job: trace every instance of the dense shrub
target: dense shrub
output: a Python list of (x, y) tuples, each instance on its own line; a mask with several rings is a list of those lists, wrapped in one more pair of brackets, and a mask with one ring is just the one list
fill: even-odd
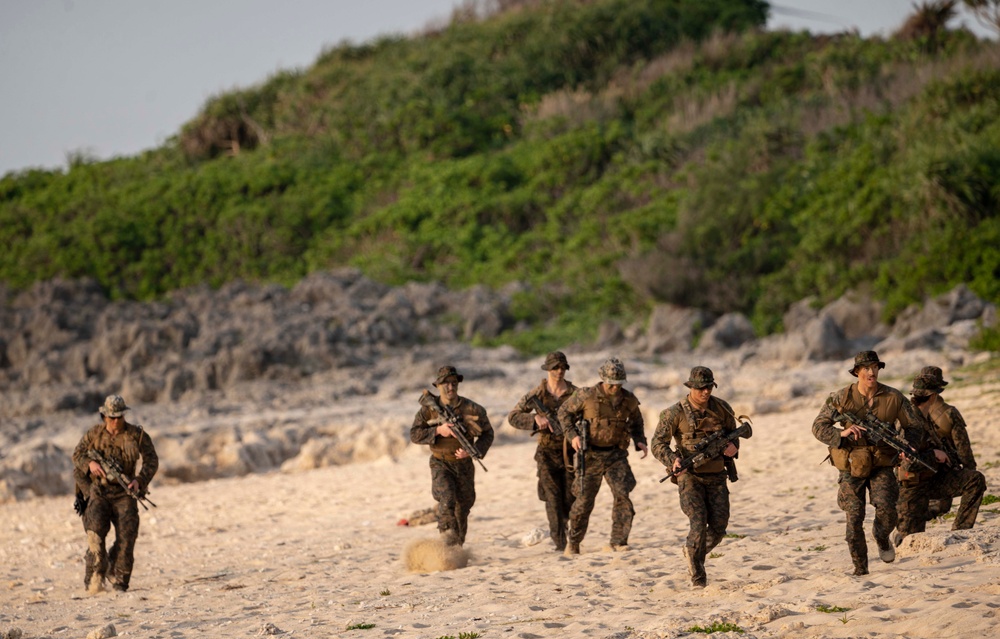
[(762, 32), (767, 3), (742, 0), (566, 0), (498, 3), (511, 9), (484, 17), (471, 12), (420, 36), (333, 47), (302, 72), (278, 74), (259, 86), (218, 95), (165, 146), (137, 157), (96, 163), (79, 157), (64, 171), (25, 171), (0, 178), (0, 278), (16, 289), (54, 276), (92, 276), (114, 297), (149, 299), (198, 282), (217, 286), (236, 278), (291, 283), (313, 270), (353, 264), (381, 281), (440, 280), (451, 286), (522, 284), (512, 309), (518, 328), (500, 339), (527, 349), (593, 338), (604, 319), (631, 322), (655, 302), (668, 301), (719, 313), (737, 310), (751, 315), (759, 332), (778, 330), (786, 306), (810, 294), (827, 301), (860, 284), (886, 300), (888, 319), (910, 303), (963, 281), (987, 300), (1000, 302), (1000, 47), (962, 32), (937, 32), (933, 51), (916, 41)]

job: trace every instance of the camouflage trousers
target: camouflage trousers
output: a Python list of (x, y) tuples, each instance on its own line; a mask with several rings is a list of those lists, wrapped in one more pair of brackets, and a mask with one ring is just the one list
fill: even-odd
[(585, 452), (585, 476), (578, 476), (572, 483), (572, 492), (575, 497), (569, 513), (569, 529), (567, 535), (569, 543), (579, 544), (585, 536), (597, 495), (604, 480), (612, 491), (613, 501), (610, 545), (621, 546), (627, 545), (635, 510), (628, 494), (636, 487), (636, 481), (630, 467), (625, 450), (616, 448), (609, 451), (601, 451), (590, 449)]
[(678, 485), (681, 510), (689, 519), (690, 527), (686, 542), (686, 550), (692, 582), (704, 584), (706, 579), (705, 566), (706, 555), (725, 537), (730, 515), (729, 491), (726, 472), (698, 476), (687, 472), (678, 477)]
[(928, 514), (928, 505), (930, 499), (949, 499), (961, 496), (961, 501), (951, 530), (969, 529), (974, 526), (986, 487), (984, 475), (976, 470), (958, 468), (941, 471), (926, 480), (915, 482), (901, 482), (897, 511), (899, 520), (897, 542), (909, 534), (925, 531)]
[[(83, 518), (84, 529), (87, 533), (88, 547), (85, 556), (85, 576), (84, 583), (87, 588), (101, 585), (106, 578), (117, 588), (124, 590), (128, 588), (134, 561), (134, 547), (139, 533), (139, 516), (137, 502), (126, 494), (107, 497), (92, 489)], [(106, 538), (113, 525), (115, 530), (115, 540), (110, 550), (106, 552)]]
[(868, 566), (868, 550), (863, 527), (866, 511), (866, 493), (872, 504), (876, 509), (872, 533), (880, 548), (891, 548), (889, 536), (897, 523), (897, 504), (899, 487), (892, 467), (874, 467), (868, 478), (856, 478), (851, 476), (850, 472), (842, 471), (839, 478), (838, 505), (846, 514), (846, 539), (856, 574), (867, 574)]
[(430, 456), (430, 464), (432, 483), (432, 495), (438, 505), (437, 519), (439, 531), (448, 538), (450, 543), (464, 544), (466, 536), (469, 513), (476, 500), (475, 483), (475, 468), (470, 458), (453, 461), (443, 460)]
[(574, 500), (572, 490), (573, 472), (566, 468), (562, 447), (549, 446), (544, 448), (540, 446), (536, 451), (534, 458), (537, 463), (538, 488), (537, 486), (538, 498), (544, 502), (551, 538), (557, 550), (563, 550), (566, 545), (566, 535), (570, 510)]

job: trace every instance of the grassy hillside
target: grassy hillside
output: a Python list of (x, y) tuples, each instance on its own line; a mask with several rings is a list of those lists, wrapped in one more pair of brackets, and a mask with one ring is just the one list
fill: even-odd
[(164, 147), (140, 156), (106, 162), (76, 162), (65, 171), (27, 171), (0, 179), (0, 278), (16, 288), (58, 275), (95, 277), (114, 297), (151, 298), (201, 281), (217, 285), (235, 278), (292, 282), (313, 270), (353, 264), (383, 282), (439, 279), (454, 288), (480, 283), (496, 287), (516, 281), (530, 285), (516, 300), (515, 315), (533, 328), (503, 338), (528, 350), (590, 336), (603, 318), (633, 319), (657, 301), (749, 314), (760, 332), (778, 330), (786, 305), (812, 293), (827, 301), (858, 285), (886, 300), (890, 318), (908, 304), (964, 281), (983, 298), (1000, 303), (1000, 48), (961, 32), (905, 41), (762, 32), (767, 3), (736, 0), (505, 1), (506, 10), (485, 18), (459, 15), (447, 27), (413, 38), (389, 38), (327, 51), (302, 73), (280, 73), (260, 86), (216, 97)]

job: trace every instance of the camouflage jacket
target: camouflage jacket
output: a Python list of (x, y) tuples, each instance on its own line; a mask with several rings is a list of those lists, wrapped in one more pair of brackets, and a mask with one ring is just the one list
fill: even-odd
[[(878, 383), (871, 405), (867, 405), (865, 399), (858, 390), (858, 385), (855, 383), (830, 395), (821, 409), (812, 426), (812, 433), (817, 439), (833, 449), (872, 446), (864, 435), (857, 442), (842, 440), (840, 433), (847, 425), (833, 421), (838, 412), (846, 411), (863, 414), (867, 410), (871, 410), (879, 420), (891, 424), (898, 424), (897, 430), (901, 430), (904, 438), (919, 451), (926, 447), (926, 421), (916, 408), (900, 391), (885, 385)], [(888, 445), (882, 444), (877, 447), (886, 455), (895, 456), (895, 452)]]
[[(439, 414), (434, 408), (422, 405), (415, 417), (410, 430), (410, 438), (413, 443), (429, 445), (433, 456), (448, 461), (456, 461), (455, 454), (460, 447), (458, 438), (438, 436), (435, 429), (440, 425), (446, 423), (444, 416)], [(453, 407), (460, 416), (468, 432), (468, 439), (484, 458), (494, 439), (494, 432), (484, 408), (471, 400), (460, 396)]]
[(98, 450), (104, 457), (116, 460), (121, 466), (125, 474), (139, 481), (139, 494), (147, 492), (148, 486), (158, 469), (158, 457), (150, 436), (141, 426), (130, 424), (126, 422), (122, 431), (116, 435), (109, 433), (104, 423), (97, 424), (88, 430), (75, 448), (72, 457), (75, 478), (79, 488), (84, 489), (80, 482), (89, 481), (91, 485), (96, 485), (102, 494), (112, 497), (126, 494), (124, 489), (115, 482), (91, 475), (89, 471), (90, 458), (87, 453), (91, 450)]
[[(559, 397), (554, 396), (548, 389), (547, 379), (543, 379), (536, 387), (522, 397), (514, 409), (509, 413), (507, 418), (512, 427), (517, 429), (534, 431), (538, 428), (535, 423), (535, 411), (531, 402), (531, 397), (537, 397), (543, 405), (557, 415), (560, 407), (578, 389), (572, 382), (566, 380), (567, 392)], [(543, 448), (562, 448), (564, 439), (563, 435), (556, 435), (547, 430), (540, 431), (538, 447)]]
[[(692, 450), (701, 438), (716, 430), (732, 431), (737, 427), (733, 409), (727, 402), (711, 395), (705, 410), (699, 412), (686, 398), (660, 413), (657, 427), (652, 440), (650, 451), (654, 457), (668, 468), (672, 468), (675, 459), (682, 459), (692, 454)], [(684, 402), (688, 402), (691, 410), (691, 415), (697, 422), (692, 424), (685, 414)], [(670, 447), (673, 440), (676, 445), (676, 450)], [(733, 444), (739, 449), (738, 438)]]
[(952, 443), (964, 468), (974, 470), (976, 469), (976, 463), (967, 431), (967, 427), (963, 417), (955, 407), (946, 403), (941, 397), (936, 397), (927, 407), (927, 417), (935, 429), (939, 437)]

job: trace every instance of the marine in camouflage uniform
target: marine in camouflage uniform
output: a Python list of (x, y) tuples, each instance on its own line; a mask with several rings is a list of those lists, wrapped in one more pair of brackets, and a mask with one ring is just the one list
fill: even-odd
[(866, 437), (864, 425), (849, 423), (846, 428), (834, 420), (842, 411), (864, 416), (869, 410), (881, 421), (891, 424), (898, 424), (904, 438), (918, 450), (922, 450), (925, 432), (922, 416), (901, 392), (878, 382), (879, 371), (886, 366), (874, 351), (862, 351), (856, 355), (853, 368), (849, 371), (859, 381), (830, 395), (812, 425), (812, 435), (829, 447), (831, 463), (839, 470), (838, 506), (846, 513), (846, 539), (856, 575), (868, 575), (868, 552), (863, 526), (866, 508), (866, 491), (876, 510), (872, 533), (878, 546), (880, 558), (887, 563), (895, 560), (895, 548), (888, 538), (897, 522), (898, 483), (892, 469), (900, 461), (897, 452), (885, 443), (875, 444)]
[[(158, 469), (158, 458), (152, 440), (142, 427), (125, 422), (124, 412), (129, 409), (122, 397), (114, 395), (107, 397), (99, 411), (104, 421), (90, 428), (77, 445), (72, 456), (75, 483), (83, 495), (77, 500), (88, 542), (85, 558), (85, 587), (93, 591), (102, 589), (106, 578), (117, 591), (126, 591), (129, 587), (134, 560), (134, 547), (139, 533), (139, 517), (137, 501), (120, 485), (107, 477), (102, 467), (88, 456), (89, 451), (96, 450), (106, 459), (117, 461), (126, 475), (133, 478), (128, 487), (142, 496), (147, 493), (149, 484)], [(110, 550), (106, 552), (106, 536), (113, 525), (115, 530), (115, 540)]]
[(508, 416), (508, 422), (515, 428), (540, 434), (534, 458), (537, 464), (538, 496), (545, 504), (551, 538), (557, 551), (564, 551), (566, 544), (566, 533), (569, 514), (574, 498), (572, 492), (573, 472), (569, 462), (568, 445), (563, 433), (555, 434), (546, 416), (537, 413), (531, 399), (535, 398), (554, 415), (577, 388), (572, 382), (565, 380), (565, 375), (570, 366), (564, 353), (556, 351), (548, 354), (541, 368), (547, 372), (546, 378), (522, 398)]
[[(570, 510), (565, 555), (570, 556), (580, 553), (580, 544), (585, 536), (595, 500), (603, 480), (607, 482), (613, 494), (612, 526), (610, 538), (610, 549), (614, 551), (626, 550), (635, 510), (628, 493), (637, 485), (627, 459), (629, 440), (633, 442), (644, 459), (648, 452), (638, 400), (633, 393), (621, 387), (626, 380), (625, 368), (617, 358), (611, 358), (604, 363), (599, 371), (601, 382), (593, 387), (579, 389), (559, 408), (558, 419), (565, 428), (574, 450), (584, 456), (585, 468), (582, 474), (578, 461), (576, 478), (573, 483), (574, 501)], [(577, 422), (581, 417), (589, 423), (588, 445), (585, 452), (580, 453), (581, 443)]]
[[(694, 468), (679, 473), (671, 479), (678, 485), (681, 510), (689, 518), (690, 526), (684, 553), (688, 562), (688, 570), (694, 587), (702, 588), (706, 586), (705, 558), (725, 536), (730, 516), (730, 508), (727, 467), (738, 454), (738, 444), (731, 442), (719, 457), (707, 460)], [(652, 455), (668, 468), (676, 471), (684, 458), (695, 454), (695, 446), (718, 431), (732, 431), (737, 427), (733, 409), (726, 401), (712, 396), (713, 388), (717, 387), (713, 372), (707, 367), (698, 366), (692, 369), (685, 385), (690, 389), (686, 398), (661, 412), (651, 446)], [(672, 439), (676, 445), (675, 449), (670, 448)]]
[(985, 477), (977, 470), (964, 419), (956, 408), (944, 402), (940, 395), (947, 384), (939, 367), (929, 366), (923, 368), (914, 379), (911, 392), (912, 402), (927, 419), (930, 436), (938, 469), (937, 473), (908, 471), (901, 467), (897, 473), (900, 484), (898, 507), (899, 520), (895, 540), (897, 546), (906, 535), (924, 531), (927, 521), (933, 517), (928, 508), (930, 500), (940, 500), (946, 503), (945, 513), (951, 506), (952, 498), (960, 496), (961, 501), (951, 530), (970, 529), (974, 526), (986, 487)]
[[(422, 405), (415, 417), (409, 433), (412, 443), (429, 445), (431, 453), (429, 461), (432, 480), (432, 495), (438, 504), (437, 517), (439, 530), (445, 543), (452, 545), (463, 545), (466, 538), (469, 513), (476, 500), (475, 483), (475, 468), (472, 457), (461, 447), (452, 430), (454, 424), (446, 421), (446, 417), (434, 408)], [(465, 378), (452, 366), (440, 367), (434, 384), (440, 392), (440, 403), (451, 407), (461, 418), (470, 441), (481, 456), (485, 456), (494, 439), (494, 432), (484, 408), (475, 402), (458, 395), (458, 385)]]

